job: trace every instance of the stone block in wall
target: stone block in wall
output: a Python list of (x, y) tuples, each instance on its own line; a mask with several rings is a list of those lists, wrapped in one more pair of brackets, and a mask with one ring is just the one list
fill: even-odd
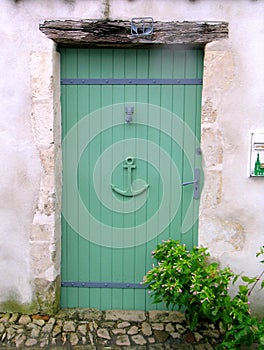
[(53, 60), (53, 51), (35, 51), (30, 53), (30, 62), (31, 84), (31, 91), (33, 100), (42, 101), (48, 100), (53, 97), (53, 66), (51, 63)]
[(181, 323), (185, 321), (185, 314), (182, 313), (177, 311), (149, 311), (149, 321), (157, 323), (158, 322), (174, 322)]
[(224, 252), (238, 252), (243, 250), (245, 243), (245, 232), (244, 228), (240, 223), (236, 221), (226, 220), (222, 220), (219, 218), (214, 217), (214, 220), (212, 220), (208, 217), (204, 216), (200, 221), (200, 228), (203, 232), (207, 232), (200, 238), (200, 244), (207, 247), (210, 247), (210, 251), (211, 255), (217, 257)]
[(40, 241), (41, 242), (31, 242), (31, 250), (32, 264), (32, 268), (36, 277), (41, 278), (48, 280), (54, 280), (54, 277), (51, 271), (54, 267), (54, 264), (52, 255), (53, 247), (52, 243)]
[(136, 312), (132, 310), (107, 310), (105, 314), (105, 319), (108, 320), (115, 320), (132, 321), (136, 322), (136, 321), (140, 322), (146, 320), (146, 316), (144, 311), (136, 311)]
[(55, 161), (55, 157), (54, 146), (52, 143), (46, 147), (40, 147), (39, 149), (41, 162), (44, 173), (46, 175), (44, 179), (47, 181), (47, 177), (51, 177), (50, 183), (45, 183), (45, 186), (54, 186), (54, 175)]
[(38, 305), (38, 312), (41, 314), (49, 314), (49, 315), (53, 314), (57, 312), (60, 306), (60, 289), (59, 287), (61, 282), (59, 276), (57, 276), (57, 277), (50, 281), (47, 280), (42, 278), (35, 278), (34, 282), (35, 290), (36, 297)]
[(202, 197), (201, 201), (202, 203), (200, 211), (202, 212), (207, 209), (211, 210), (215, 208), (221, 203), (222, 199), (222, 172), (217, 170), (215, 171), (206, 171), (205, 176), (205, 181), (202, 193)]
[(202, 149), (204, 157), (204, 160), (206, 168), (219, 167), (219, 165), (222, 165), (223, 161), (223, 139), (222, 135), (220, 131), (217, 127), (203, 127), (202, 130)]
[[(54, 233), (52, 228), (50, 224), (45, 223), (41, 224), (38, 221), (35, 225), (34, 222), (31, 229), (31, 234), (30, 239), (33, 241), (49, 241), (54, 239)], [(41, 216), (40, 214), (39, 217)]]
[(214, 43), (210, 44), (207, 44), (205, 53), (204, 64), (204, 77), (203, 81), (204, 85), (203, 92), (203, 96), (205, 100), (209, 95), (217, 107), (221, 101), (221, 100), (232, 86), (234, 80), (235, 72), (233, 56), (232, 52), (227, 49), (225, 50), (215, 50)]
[(202, 124), (203, 126), (206, 122), (207, 123), (211, 124), (216, 122), (217, 116), (217, 110), (215, 106), (214, 106), (210, 97), (208, 95), (204, 101), (203, 100), (202, 107), (202, 114), (201, 118)]
[(53, 125), (54, 113), (52, 101), (45, 101), (45, 104), (41, 101), (32, 102), (31, 109), (31, 119), (32, 129), (35, 141), (37, 145), (52, 145), (54, 141), (53, 129)]

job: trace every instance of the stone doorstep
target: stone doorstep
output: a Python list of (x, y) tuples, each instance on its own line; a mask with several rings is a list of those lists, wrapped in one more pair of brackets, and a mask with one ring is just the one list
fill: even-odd
[(41, 315), (27, 315), (4, 313), (0, 313), (0, 349), (12, 349), (16, 348), (23, 349), (63, 349), (68, 348), (76, 350), (98, 350), (105, 349), (120, 350), (124, 349), (145, 350), (173, 349), (182, 350), (214, 350), (213, 346), (206, 342), (208, 338), (211, 344), (216, 344), (221, 335), (220, 331), (215, 329), (214, 325), (209, 325), (203, 330), (191, 333), (188, 324), (183, 313), (176, 311), (149, 311), (115, 310), (101, 311), (94, 309), (62, 309), (55, 316)]

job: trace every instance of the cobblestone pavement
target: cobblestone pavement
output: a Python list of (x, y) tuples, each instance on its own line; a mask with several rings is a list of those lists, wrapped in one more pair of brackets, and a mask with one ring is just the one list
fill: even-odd
[(185, 350), (213, 350), (215, 345), (221, 336), (221, 331), (217, 330), (213, 325), (204, 325), (196, 332), (191, 332), (186, 321), (184, 314), (179, 312), (165, 311), (130, 311), (118, 310), (100, 311), (96, 309), (62, 309), (55, 316), (41, 315), (22, 315), (18, 313), (0, 313), (0, 349), (16, 348), (23, 349), (63, 349), (86, 350), (109, 349), (118, 350), (123, 349), (146, 350), (172, 349)]

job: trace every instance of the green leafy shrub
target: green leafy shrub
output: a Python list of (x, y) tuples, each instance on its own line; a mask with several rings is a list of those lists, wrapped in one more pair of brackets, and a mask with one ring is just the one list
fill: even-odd
[[(168, 240), (157, 246), (153, 253), (153, 257), (157, 259), (157, 264), (148, 272), (144, 278), (144, 283), (147, 284), (151, 292), (155, 303), (165, 302), (167, 307), (173, 307), (184, 308), (186, 315), (190, 322), (190, 326), (191, 330), (195, 330), (198, 324), (207, 321), (215, 323), (220, 321), (225, 331), (225, 336), (222, 343), (219, 345), (219, 349), (239, 349), (244, 344), (249, 346), (255, 342), (259, 343), (259, 349), (264, 349), (264, 321), (260, 322), (250, 314), (248, 295), (253, 290), (248, 287), (253, 284), (253, 289), (260, 278), (253, 278), (251, 279), (246, 276), (242, 277), (244, 284), (240, 285), (237, 294), (232, 298), (228, 292), (229, 288), (230, 282), (236, 282), (239, 276), (234, 274), (229, 267), (221, 269), (218, 263), (209, 261), (210, 253), (209, 255), (207, 248), (199, 248), (195, 247), (189, 251), (186, 247), (178, 241)], [(264, 254), (263, 248), (257, 255)]]

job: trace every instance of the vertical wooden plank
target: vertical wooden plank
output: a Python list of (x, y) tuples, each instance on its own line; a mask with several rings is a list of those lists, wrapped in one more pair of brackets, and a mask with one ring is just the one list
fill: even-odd
[[(66, 268), (67, 256), (66, 251), (67, 253), (67, 230), (66, 226), (67, 224), (62, 214), (61, 223), (61, 276), (62, 280), (67, 277), (66, 276), (67, 272)], [(65, 119), (66, 109), (66, 86), (61, 86), (61, 101), (62, 123), (62, 139), (63, 141), (65, 131), (66, 117)], [(66, 54), (65, 49), (61, 49), (60, 51), (61, 63), (61, 75), (63, 78), (66, 74), (65, 75), (66, 67), (66, 62), (65, 64)], [(63, 287), (61, 287), (61, 307), (66, 307), (67, 305), (67, 288)], [(62, 163), (65, 164), (65, 153), (63, 149), (62, 152)]]
[[(149, 54), (149, 78), (154, 78), (161, 77), (162, 68), (161, 59), (162, 56), (161, 49), (150, 49)], [(156, 179), (154, 197), (152, 201), (147, 203), (147, 218), (151, 212), (158, 212), (163, 193), (162, 192), (162, 184), (159, 175)], [(161, 93), (160, 86), (150, 85), (149, 88), (149, 97), (148, 101), (149, 105), (161, 106)], [(151, 257), (151, 253), (160, 241), (159, 235), (154, 238), (146, 243), (146, 255), (148, 258), (146, 262), (146, 271), (150, 270), (153, 262)], [(148, 140), (158, 145), (160, 144), (160, 130), (150, 127), (147, 133), (147, 140)], [(156, 309), (158, 306), (152, 302), (152, 300), (148, 294), (146, 294), (146, 310)], [(151, 125), (151, 120), (152, 116), (149, 110), (148, 112), (148, 124)], [(153, 225), (159, 227), (159, 214), (156, 217), (156, 224)], [(156, 154), (158, 158), (156, 162), (159, 164), (159, 160), (160, 154)], [(157, 112), (161, 120), (161, 112)], [(159, 174), (159, 169), (156, 169), (158, 174)]]
[[(85, 130), (80, 129), (78, 133), (78, 154), (81, 159), (79, 164), (78, 175), (79, 191), (84, 203), (89, 203), (88, 194), (86, 190), (87, 186), (87, 174), (89, 166), (89, 157), (83, 157), (84, 155), (79, 145), (82, 144), (89, 130)], [(78, 254), (78, 258), (79, 282), (85, 282), (90, 280), (90, 271), (89, 256), (90, 242), (86, 239), (82, 237), (79, 237)], [(89, 86), (84, 85), (80, 85), (77, 87), (78, 91), (78, 121), (79, 121), (89, 115)], [(84, 78), (88, 76), (89, 72), (89, 55), (87, 55), (87, 51), (83, 49), (78, 49), (77, 73), (79, 78)], [(84, 307), (90, 303), (90, 292), (89, 288), (78, 288), (79, 296), (79, 307)], [(85, 224), (81, 215), (79, 215), (79, 227), (83, 228)]]
[[(67, 232), (67, 223), (62, 214), (61, 225), (61, 244), (62, 248), (61, 255), (61, 276), (62, 280), (66, 280), (67, 276), (67, 239), (68, 241)], [(66, 86), (61, 86), (61, 98), (62, 120), (62, 141), (65, 135), (66, 121)], [(61, 306), (65, 308), (68, 304), (68, 295), (67, 288), (63, 287), (61, 289)], [(66, 55), (65, 54), (65, 50), (61, 50), (61, 72), (62, 76), (65, 76), (66, 65), (65, 62)], [(65, 150), (62, 150), (62, 163), (65, 164)]]
[[(125, 118), (124, 113), (124, 85), (114, 85), (112, 88), (113, 109), (113, 113), (118, 114), (119, 119)], [(112, 281), (122, 282), (123, 278), (122, 249), (112, 248), (112, 273), (111, 277)], [(123, 49), (118, 49), (113, 51), (113, 78), (124, 78), (125, 56)], [(121, 289), (112, 289), (112, 308), (114, 309), (123, 308), (123, 293)], [(113, 128), (112, 136), (113, 138), (113, 143), (117, 142), (124, 139), (124, 125), (120, 125), (120, 126)], [(113, 168), (113, 175), (112, 180), (114, 184), (118, 184), (123, 185), (123, 174), (121, 179), (121, 174), (117, 172)], [(113, 227), (119, 227), (123, 225), (123, 219), (119, 214), (117, 217), (116, 213), (113, 213)], [(112, 154), (113, 163), (116, 164), (117, 160), (117, 153)], [(119, 171), (123, 164), (118, 165)]]
[(162, 65), (162, 49), (160, 48), (153, 48), (149, 50), (149, 77), (150, 79), (154, 78), (158, 78), (161, 77)]
[[(201, 122), (202, 100), (202, 85), (196, 85), (196, 109), (195, 128), (195, 132), (196, 136), (200, 146), (201, 136)], [(204, 53), (203, 49), (196, 49), (196, 77), (202, 79), (203, 77), (203, 71)], [(198, 238), (199, 220), (198, 222), (199, 214), (199, 200), (196, 200), (194, 204), (194, 214), (197, 219), (194, 225), (193, 230), (193, 246), (198, 245)], [(197, 151), (195, 162), (195, 167), (202, 169), (202, 156)], [(201, 170), (200, 193), (202, 188), (203, 178), (203, 174)]]
[[(181, 198), (181, 203), (182, 201), (183, 189), (181, 185), (183, 181), (183, 169), (184, 149), (179, 145), (183, 144), (184, 131), (181, 127), (180, 120), (184, 121), (184, 99), (185, 87), (181, 85), (174, 85), (173, 88), (172, 106), (172, 110), (175, 116), (172, 121), (172, 131), (181, 130), (177, 134), (177, 138), (178, 144), (173, 142), (171, 150), (171, 154), (174, 161), (177, 166), (181, 179), (180, 180), (180, 188), (176, 189), (174, 195)], [(185, 70), (185, 50), (181, 49), (175, 49), (173, 53), (172, 74), (172, 78), (184, 78)], [(181, 240), (182, 218), (182, 202), (176, 216), (173, 221), (171, 227), (171, 238), (177, 240)]]
[[(122, 248), (123, 257), (122, 255), (123, 267), (123, 282), (129, 282), (134, 281), (135, 267), (135, 246), (130, 248)], [(137, 58), (137, 50), (133, 49), (126, 49), (125, 52), (125, 61), (124, 74), (125, 78), (132, 78), (136, 76)], [(125, 91), (124, 101), (126, 106), (135, 106), (136, 98), (136, 85), (128, 86), (128, 85), (124, 87)], [(123, 289), (123, 307), (126, 309), (134, 309), (134, 290), (127, 289)], [(134, 120), (132, 123), (126, 123), (124, 119), (124, 139), (135, 139), (136, 135), (136, 125)], [(124, 227), (135, 227), (135, 214), (132, 212), (124, 214)], [(137, 149), (131, 149), (125, 146), (124, 151), (125, 158), (130, 156), (134, 157), (137, 155), (134, 153)], [(132, 180), (136, 178), (138, 163), (138, 159), (135, 159), (136, 167), (132, 172)], [(129, 200), (134, 201), (134, 198), (130, 198)], [(124, 172), (124, 176), (126, 176), (126, 172)], [(134, 119), (136, 112), (133, 116)]]
[(79, 48), (78, 51), (77, 73), (77, 78), (81, 79), (90, 78), (90, 72), (91, 74), (90, 65), (90, 59), (89, 50), (83, 48)]
[(174, 48), (172, 47), (166, 47), (168, 48), (163, 48), (161, 51), (161, 73), (160, 77), (163, 79), (169, 79), (173, 78), (173, 70), (174, 52)]
[[(112, 250), (112, 281), (121, 282), (123, 281), (123, 275), (124, 267), (122, 261), (123, 257), (123, 253), (122, 249), (114, 248)], [(113, 113), (118, 113), (118, 118), (125, 120), (124, 106), (125, 92), (123, 85), (114, 85), (112, 89), (113, 93)], [(118, 49), (113, 51), (113, 78), (124, 78), (125, 72), (125, 49)], [(114, 309), (123, 308), (123, 291), (120, 289), (113, 289), (112, 294), (112, 308)], [(113, 131), (113, 143), (120, 141), (124, 139), (124, 134), (125, 122), (124, 124), (114, 128)], [(114, 172), (112, 180), (114, 184), (120, 184), (120, 186), (124, 186), (123, 179), (123, 173), (122, 164), (118, 165), (120, 172), (118, 173)], [(113, 227), (118, 227), (123, 226), (123, 217), (114, 213), (113, 214)], [(113, 163), (116, 164), (118, 155), (114, 153), (113, 156)], [(125, 157), (124, 150), (120, 150), (120, 152), (123, 152), (122, 159)], [(119, 196), (118, 198), (120, 201), (121, 199)]]
[[(66, 267), (67, 271), (66, 280), (70, 278), (73, 280), (78, 280), (78, 240), (79, 238), (75, 231), (67, 224), (67, 256)], [(77, 88), (74, 86), (68, 86), (66, 90), (66, 121), (65, 125), (66, 127), (64, 135), (77, 123), (78, 119), (78, 105), (77, 101), (78, 95)], [(77, 72), (77, 50), (71, 49), (67, 55), (66, 62), (66, 76), (76, 76)], [(68, 300), (68, 307), (75, 307), (78, 303), (78, 290), (75, 288), (67, 288)], [(64, 195), (66, 196), (67, 206), (68, 210), (72, 210), (76, 213), (73, 215), (78, 215), (78, 208), (70, 208), (70, 198), (67, 197), (67, 188), (64, 188)], [(78, 142), (77, 137), (74, 141), (73, 150), (73, 157), (77, 157), (77, 146)], [(66, 164), (66, 177), (68, 172), (67, 170), (70, 164)], [(64, 151), (68, 153), (67, 147)]]
[[(202, 100), (202, 85), (197, 85), (196, 88), (196, 103), (197, 107), (196, 114), (196, 125), (195, 123), (196, 136), (199, 141), (201, 140), (201, 120)], [(197, 62), (196, 64), (197, 78), (203, 79), (203, 73), (204, 57), (204, 53), (203, 49), (197, 49)]]
[[(172, 194), (176, 189), (172, 187), (172, 162), (173, 162), (171, 150), (172, 146), (172, 140), (171, 136), (161, 132), (160, 135), (160, 145), (163, 150), (170, 156), (171, 161), (166, 170), (166, 174), (167, 178), (162, 180), (164, 180), (164, 186), (168, 186), (171, 188), (170, 195), (166, 202), (166, 210), (164, 210), (163, 219), (165, 218), (169, 225), (172, 219), (171, 216), (171, 207), (170, 205), (172, 200), (175, 200), (172, 195)], [(172, 117), (173, 105), (172, 107), (173, 100), (172, 96), (173, 88), (171, 85), (161, 85), (161, 108), (167, 111), (171, 111), (170, 113), (171, 119), (170, 121), (166, 118), (161, 117), (160, 126), (161, 130), (166, 130), (168, 122), (170, 122), (169, 130), (172, 130)], [(171, 79), (173, 74), (173, 49), (169, 48), (162, 50), (161, 61), (161, 78), (164, 79), (168, 78)], [(167, 240), (174, 229), (170, 224), (167, 228), (159, 237), (160, 240)]]
[[(100, 254), (101, 256), (101, 247), (93, 243), (90, 243), (90, 249), (89, 253), (90, 263), (90, 282), (96, 282), (101, 281), (101, 272), (102, 270)], [(89, 69), (91, 78), (101, 78), (101, 49), (90, 49), (89, 52), (90, 58), (89, 62), (90, 64)], [(91, 85), (90, 88), (89, 102), (90, 106), (90, 113), (91, 113), (101, 108), (101, 86), (97, 85)], [(89, 164), (95, 164), (101, 153), (101, 137), (97, 135), (94, 139), (92, 147), (90, 147), (89, 152)], [(91, 178), (89, 186), (89, 205), (93, 210), (94, 216), (100, 218), (100, 203), (96, 200), (95, 196), (93, 180), (91, 174)], [(101, 308), (101, 290), (96, 288), (90, 288), (91, 307)], [(99, 112), (100, 124), (101, 126), (101, 115)], [(101, 237), (101, 232), (98, 232), (98, 236)]]
[[(191, 129), (195, 134), (196, 101), (196, 86), (191, 85), (187, 85), (185, 88), (185, 125), (191, 128)], [(192, 215), (190, 215), (189, 220), (192, 224), (194, 219), (193, 212), (193, 201), (194, 185), (188, 185), (183, 188), (183, 198), (182, 202), (183, 212), (183, 218), (190, 206), (192, 209)], [(186, 78), (196, 78), (196, 54), (195, 50), (186, 50), (186, 65), (185, 74)], [(183, 177), (188, 180), (184, 181), (192, 181), (194, 177), (194, 168), (195, 166), (194, 161), (191, 165), (185, 156), (184, 160)], [(196, 151), (195, 146), (196, 146), (194, 138), (187, 137), (188, 134), (185, 130), (184, 135), (184, 146), (192, 151), (194, 156)], [(194, 229), (190, 228), (187, 232), (183, 233), (182, 239), (186, 245), (190, 248), (193, 246), (193, 239)]]
[(101, 78), (101, 69), (102, 61), (101, 63), (102, 54), (102, 50), (104, 50), (99, 48), (95, 48), (93, 49), (89, 49), (90, 62), (89, 69), (90, 74), (90, 78)]
[[(100, 251), (101, 257), (101, 282), (112, 282), (112, 248), (102, 246)], [(113, 75), (113, 49), (104, 49), (102, 52), (102, 56), (101, 77), (106, 78), (111, 78)], [(101, 101), (102, 109), (106, 106), (112, 106), (113, 103), (113, 87), (111, 86), (103, 85), (101, 88), (101, 95), (102, 93)], [(112, 289), (106, 288), (101, 290), (101, 300), (100, 304), (101, 309), (111, 308), (112, 302)], [(112, 144), (112, 129), (106, 131), (102, 133), (101, 140), (101, 155), (106, 148)], [(106, 222), (109, 226), (113, 226), (113, 213), (109, 210), (104, 210), (103, 206), (101, 206), (101, 213), (100, 218), (101, 222)], [(103, 112), (102, 117), (102, 126), (104, 126), (104, 120), (110, 118), (112, 119), (112, 125), (113, 123), (112, 112), (112, 107), (111, 109), (107, 109), (107, 112)], [(103, 172), (101, 181), (102, 185), (106, 179), (108, 174)], [(113, 156), (112, 154), (108, 159), (103, 161), (113, 164)], [(104, 169), (105, 164), (103, 164), (101, 158), (101, 168)]]
[[(134, 250), (135, 259), (134, 260), (134, 276), (135, 282), (142, 282), (143, 278), (146, 273), (146, 262), (149, 258), (147, 255), (146, 244), (141, 244), (143, 245), (136, 246)], [(142, 123), (148, 113), (148, 109), (147, 105), (149, 97), (149, 89), (147, 85), (138, 85), (136, 88), (136, 98), (138, 103), (145, 103), (140, 108), (142, 115), (136, 115), (135, 117), (138, 122)], [(149, 50), (144, 49), (142, 50), (137, 50), (137, 57), (136, 78), (148, 78), (149, 68), (148, 70), (149, 61)], [(135, 304), (135, 309), (145, 310), (146, 306), (146, 290), (135, 289), (134, 294)], [(145, 149), (145, 157), (146, 161), (141, 160), (140, 165), (140, 170), (141, 170), (139, 178), (143, 178), (148, 183), (150, 182), (150, 178), (149, 165), (147, 161), (147, 146)], [(148, 129), (147, 125), (138, 124), (136, 130), (136, 138), (139, 139), (147, 140), (148, 136)], [(145, 204), (142, 210), (138, 211), (135, 218), (135, 227), (136, 227), (147, 220), (147, 208)], [(145, 241), (147, 241), (147, 234), (146, 230), (141, 234), (145, 236)], [(149, 201), (149, 195), (147, 199)]]

